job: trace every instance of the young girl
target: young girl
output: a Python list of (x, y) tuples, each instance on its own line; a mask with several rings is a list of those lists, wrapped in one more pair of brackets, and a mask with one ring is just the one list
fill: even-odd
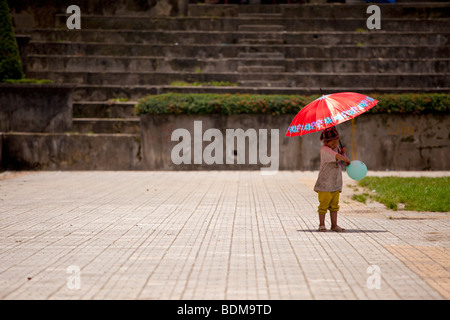
[(338, 148), (339, 142), (339, 134), (335, 127), (324, 129), (319, 139), (323, 141), (323, 145), (320, 152), (321, 161), (319, 175), (313, 190), (318, 193), (319, 205), (318, 209), (319, 217), (319, 231), (327, 231), (325, 224), (325, 216), (327, 211), (330, 210), (331, 226), (330, 230), (338, 232), (345, 232), (345, 230), (337, 225), (337, 213), (339, 209), (339, 194), (342, 189), (342, 172), (338, 161), (343, 161), (345, 165), (349, 165), (350, 161), (347, 157), (343, 155), (346, 151), (345, 148)]

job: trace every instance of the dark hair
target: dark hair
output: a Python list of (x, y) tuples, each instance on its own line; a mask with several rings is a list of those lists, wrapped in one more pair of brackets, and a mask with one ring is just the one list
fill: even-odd
[(329, 141), (327, 140), (332, 140), (336, 138), (339, 138), (339, 134), (334, 125), (333, 127), (327, 128), (324, 130), (322, 132), (320, 136), (320, 140)]

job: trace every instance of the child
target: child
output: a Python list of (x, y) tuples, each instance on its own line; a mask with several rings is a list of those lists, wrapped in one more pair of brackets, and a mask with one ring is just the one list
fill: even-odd
[(335, 127), (324, 129), (319, 139), (323, 141), (323, 145), (320, 152), (321, 163), (318, 178), (314, 187), (314, 191), (318, 192), (319, 205), (318, 209), (319, 217), (319, 231), (327, 231), (325, 224), (325, 217), (327, 210), (330, 210), (331, 226), (330, 230), (338, 232), (345, 232), (345, 230), (337, 225), (337, 213), (339, 209), (339, 194), (342, 189), (342, 172), (338, 161), (343, 161), (346, 165), (350, 164), (350, 160), (343, 155), (345, 152), (345, 148), (339, 149), (339, 134)]

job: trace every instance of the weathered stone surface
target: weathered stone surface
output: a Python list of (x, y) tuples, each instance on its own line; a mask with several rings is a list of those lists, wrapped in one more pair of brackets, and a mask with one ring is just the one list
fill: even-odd
[[(450, 163), (448, 159), (450, 148), (450, 114), (430, 115), (415, 115), (367, 114), (356, 118), (353, 125), (350, 121), (338, 126), (339, 130), (344, 134), (346, 144), (350, 147), (349, 154), (353, 153), (372, 170), (450, 170)], [(354, 142), (352, 144), (352, 129)]]
[(113, 1), (95, 0), (79, 0), (74, 3), (68, 3), (67, 1), (55, 0), (48, 0), (42, 2), (31, 0), (22, 0), (20, 1), (10, 1), (11, 14), (13, 21), (16, 26), (31, 27), (52, 27), (61, 19), (61, 23), (65, 26), (67, 18), (70, 14), (66, 14), (67, 7), (72, 4), (79, 6), (82, 15), (103, 15), (107, 16), (114, 15), (143, 16), (148, 17), (153, 16), (164, 16), (187, 15), (187, 6), (188, 0), (156, 0), (148, 1), (126, 0)]
[(3, 138), (3, 167), (9, 169), (24, 170), (28, 169), (51, 170), (140, 170), (142, 162), (140, 136), (131, 134), (66, 134), (32, 133), (4, 133)]
[[(169, 4), (174, 8), (183, 6), (182, 1), (162, 1), (149, 3), (124, 0), (108, 6), (80, 4), (83, 14), (83, 27), (75, 32), (66, 28), (67, 13), (54, 15), (55, 23), (36, 28), (16, 23), (16, 31), (31, 35), (28, 60), (30, 76), (49, 78), (61, 83), (74, 82), (84, 87), (74, 94), (74, 100), (103, 101), (118, 97), (137, 99), (151, 91), (180, 91), (169, 84), (174, 81), (196, 82), (229, 81), (238, 83), (238, 90), (245, 92), (253, 89), (257, 92), (267, 93), (275, 87), (280, 89), (276, 93), (283, 93), (287, 90), (298, 93), (318, 92), (318, 88), (330, 88), (330, 92), (346, 91), (381, 92), (449, 92), (447, 70), (450, 61), (448, 3), (409, 3), (390, 5), (379, 4), (382, 11), (382, 26), (380, 30), (369, 30), (367, 26), (367, 4), (331, 4), (253, 5), (189, 5), (189, 14), (167, 17), (153, 17), (149, 12), (155, 8), (167, 9)], [(222, 92), (223, 88), (204, 88), (209, 92)], [(199, 88), (181, 88), (185, 92), (197, 92)], [(30, 7), (29, 1), (18, 7)], [(20, 11), (13, 16), (21, 16)]]
[[(3, 133), (2, 146), (2, 167), (14, 169), (71, 170), (240, 170), (268, 168), (283, 170), (317, 170), (320, 163), (319, 152), (321, 145), (318, 132), (300, 137), (286, 137), (285, 132), (293, 117), (289, 115), (277, 116), (263, 115), (205, 116), (143, 115), (141, 119), (141, 137), (137, 134), (60, 134), (38, 133)], [(450, 146), (449, 115), (380, 115), (364, 114), (353, 121), (348, 121), (338, 126), (342, 141), (346, 145), (348, 158), (362, 160), (370, 170), (450, 170), (447, 158)], [(171, 151), (183, 140), (175, 137), (172, 142), (172, 135), (176, 129), (186, 129), (190, 136), (191, 164), (174, 164)], [(204, 157), (206, 148), (216, 139), (203, 136), (208, 129), (217, 129), (222, 137), (223, 161), (207, 164)], [(227, 129), (240, 129), (251, 136), (251, 130), (255, 133), (256, 162), (250, 162), (249, 151), (254, 146), (249, 144), (247, 139), (243, 149), (239, 149), (237, 141), (233, 144), (226, 144)], [(263, 164), (259, 152), (262, 141), (269, 150), (266, 154), (270, 161)], [(272, 155), (272, 137), (278, 144), (278, 158), (276, 152)], [(260, 137), (261, 129), (267, 129), (268, 136), (264, 142)], [(272, 129), (278, 130), (279, 137), (277, 142), (270, 134)], [(194, 132), (194, 121), (201, 121), (201, 129)], [(227, 155), (233, 159), (232, 164), (227, 164)], [(244, 155), (243, 162), (239, 164), (238, 159)], [(193, 154), (201, 156), (196, 161)]]
[[(289, 139), (284, 136), (287, 126), (291, 120), (291, 116), (287, 115), (279, 116), (253, 115), (233, 115), (229, 116), (221, 115), (202, 116), (186, 115), (179, 116), (169, 115), (141, 115), (141, 136), (145, 169), (154, 170), (242, 170), (266, 168), (270, 167), (274, 169), (294, 169), (300, 167), (301, 139)], [(182, 141), (175, 136), (171, 142), (173, 132), (178, 129), (185, 129), (189, 131), (191, 141), (189, 149), (191, 154), (190, 160), (191, 164), (175, 164), (172, 160), (172, 149)], [(219, 147), (223, 154), (222, 158), (211, 164), (206, 164), (204, 150), (212, 142), (216, 142), (214, 137), (209, 138), (203, 134), (209, 129), (217, 129), (220, 133), (216, 132), (222, 139)], [(232, 140), (227, 141), (227, 135), (231, 136), (238, 129), (242, 129), (244, 134), (252, 135), (251, 142), (247, 136), (244, 148), (240, 149), (238, 139), (233, 144)], [(262, 153), (270, 159), (268, 164), (261, 160), (261, 145), (265, 146), (268, 151)], [(254, 150), (255, 162), (250, 161), (249, 149)], [(277, 147), (277, 154), (271, 152), (272, 141)], [(194, 121), (201, 121), (201, 129), (195, 128)], [(266, 135), (261, 129), (268, 130)], [(229, 160), (234, 164), (226, 164)], [(233, 131), (228, 134), (227, 129)], [(276, 134), (271, 130), (277, 130)]]
[(134, 112), (134, 108), (137, 102), (119, 102), (113, 101), (101, 102), (83, 101), (79, 101), (73, 104), (73, 114), (74, 118), (137, 118)]
[[(141, 133), (145, 168), (153, 170), (180, 170), (221, 169), (225, 170), (258, 169), (265, 166), (259, 162), (255, 165), (248, 164), (250, 146), (246, 144), (245, 164), (226, 164), (225, 158), (227, 154), (231, 156), (236, 148), (230, 144), (229, 148), (225, 146), (226, 130), (242, 128), (244, 132), (253, 128), (258, 135), (260, 129), (279, 129), (279, 170), (317, 170), (320, 165), (319, 153), (321, 145), (319, 137), (320, 133), (315, 133), (299, 137), (286, 137), (285, 133), (294, 116), (287, 115), (280, 116), (262, 115), (203, 116), (185, 115), (181, 116), (167, 115), (142, 115), (141, 120)], [(364, 114), (353, 121), (348, 121), (338, 126), (342, 141), (347, 147), (347, 155), (353, 160), (358, 159), (364, 162), (370, 170), (449, 170), (450, 166), (447, 157), (450, 145), (449, 115), (382, 115)], [(195, 153), (194, 121), (202, 121), (202, 130), (197, 138), (201, 140), (205, 131), (211, 128), (218, 129), (223, 137), (223, 147), (224, 157), (223, 164), (206, 164), (203, 158), (203, 151), (213, 140), (200, 142), (201, 146)], [(172, 160), (172, 151), (183, 139), (171, 140), (173, 132), (181, 128), (188, 129), (191, 139), (191, 164), (175, 164)], [(194, 153), (200, 156), (198, 163), (194, 163)], [(268, 138), (267, 145), (270, 151), (271, 138)]]
[(256, 72), (250, 73), (246, 72), (236, 73), (232, 72), (220, 73), (204, 73), (186, 72), (170, 73), (148, 72), (131, 72), (127, 73), (115, 72), (94, 73), (86, 72), (32, 72), (31, 74), (36, 77), (46, 77), (56, 79), (60, 82), (69, 82), (78, 84), (105, 85), (120, 85), (124, 86), (131, 82), (137, 85), (171, 85), (171, 83), (178, 81), (184, 81), (190, 83), (200, 82), (205, 83), (216, 81), (229, 82), (233, 83), (243, 81), (262, 81), (269, 84), (269, 86), (278, 86), (271, 83), (282, 82), (286, 84), (278, 87), (302, 87), (328, 85), (336, 88), (341, 86), (350, 87), (356, 83), (363, 84), (368, 88), (374, 88), (378, 87), (382, 84), (387, 87), (445, 87), (447, 83), (450, 83), (450, 75), (444, 73), (434, 74), (406, 74), (378, 73), (379, 72), (362, 74), (306, 73), (269, 72)]
[(136, 134), (140, 134), (139, 118), (122, 118), (118, 119), (112, 118), (75, 118), (73, 121), (73, 128), (75, 132), (82, 133), (117, 133)]
[(42, 85), (20, 84), (21, 85), (5, 84), (0, 84), (0, 131), (6, 132), (10, 131), (21, 132), (66, 132), (72, 130), (72, 115), (73, 111), (72, 100), (72, 95), (73, 85), (63, 85), (59, 84), (53, 85), (48, 84)]

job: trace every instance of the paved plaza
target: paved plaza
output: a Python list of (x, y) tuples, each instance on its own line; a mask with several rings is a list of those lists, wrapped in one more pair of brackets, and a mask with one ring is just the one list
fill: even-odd
[[(262, 176), (259, 171), (211, 171), (167, 172), (107, 171), (53, 172), (7, 172), (0, 174), (0, 299), (278, 299), (450, 299), (450, 213), (391, 211), (376, 203), (363, 204), (350, 199), (355, 183), (344, 174), (344, 190), (341, 196), (339, 225), (347, 229), (346, 233), (318, 232), (317, 195), (312, 189), (318, 172), (282, 171), (270, 176)], [(371, 175), (450, 175), (450, 172), (399, 172), (384, 173), (370, 172)]]

